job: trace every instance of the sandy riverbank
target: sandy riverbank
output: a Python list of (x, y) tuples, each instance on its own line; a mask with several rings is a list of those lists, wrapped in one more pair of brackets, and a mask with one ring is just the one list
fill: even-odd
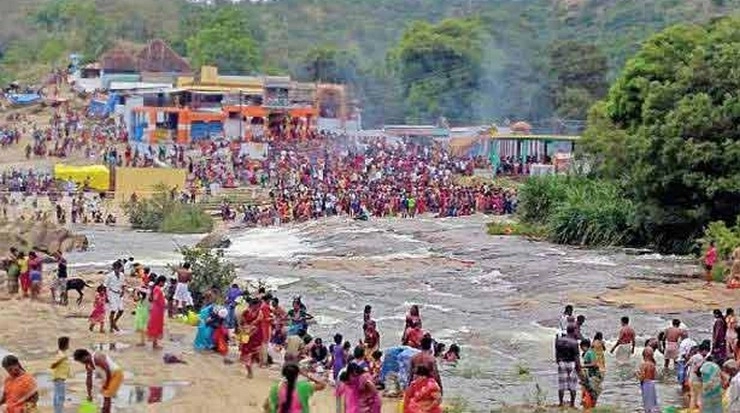
[[(18, 355), (29, 371), (38, 376), (49, 373), (48, 367), (55, 351), (57, 336), (66, 335), (71, 338), (72, 349), (101, 347), (123, 366), (127, 373), (126, 385), (143, 387), (135, 389), (127, 386), (118, 394), (125, 400), (136, 400), (136, 392), (149, 392), (148, 386), (160, 386), (174, 382), (173, 386), (165, 386), (163, 397), (171, 400), (148, 405), (146, 393), (141, 403), (134, 403), (118, 411), (192, 413), (234, 411), (249, 413), (262, 411), (261, 407), (270, 387), (279, 377), (279, 369), (257, 370), (255, 379), (247, 380), (245, 370), (240, 364), (224, 365), (222, 358), (208, 354), (196, 354), (191, 346), (195, 333), (195, 328), (173, 321), (166, 324), (165, 350), (155, 352), (149, 347), (137, 347), (138, 335), (132, 331), (133, 316), (128, 308), (120, 323), (125, 332), (115, 335), (87, 331), (87, 317), (91, 307), (93, 292), (87, 289), (82, 306), (57, 307), (44, 302), (13, 299), (0, 293), (1, 316), (0, 321), (0, 347)], [(69, 383), (69, 397), (77, 401), (85, 395), (82, 366), (73, 363), (73, 377)], [(333, 389), (327, 389), (312, 398), (312, 412), (334, 412)], [(41, 392), (41, 412), (51, 412), (51, 389), (45, 385)], [(181, 355), (187, 364), (166, 365), (162, 360), (162, 355), (169, 352)], [(382, 413), (396, 412), (396, 402), (388, 400)], [(77, 411), (73, 403), (69, 403), (68, 412)], [(85, 277), (89, 281), (98, 280), (100, 275)], [(0, 380), (4, 379), (6, 373), (0, 370)], [(116, 349), (110, 350), (110, 343), (115, 343)], [(70, 301), (77, 297), (73, 292)]]

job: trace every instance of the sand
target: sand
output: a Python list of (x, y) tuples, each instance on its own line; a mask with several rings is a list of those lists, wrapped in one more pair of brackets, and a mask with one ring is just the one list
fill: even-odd
[[(151, 346), (137, 347), (138, 335), (132, 331), (133, 317), (131, 299), (127, 300), (127, 310), (118, 325), (125, 331), (119, 334), (104, 334), (88, 331), (87, 317), (91, 309), (93, 292), (86, 289), (84, 303), (79, 307), (73, 303), (69, 307), (54, 306), (48, 303), (48, 294), (43, 297), (44, 302), (33, 302), (28, 299), (9, 298), (3, 289), (0, 299), (2, 314), (0, 321), (0, 346), (18, 355), (28, 371), (36, 375), (49, 373), (49, 365), (55, 353), (57, 336), (66, 335), (71, 338), (71, 348), (89, 348), (102, 345), (107, 353), (127, 371), (126, 385), (155, 386), (174, 381), (187, 383), (177, 387), (175, 397), (170, 401), (150, 405), (140, 404), (119, 411), (191, 413), (237, 411), (246, 413), (259, 412), (271, 385), (280, 378), (278, 368), (256, 369), (254, 379), (248, 379), (244, 367), (239, 363), (225, 365), (222, 358), (214, 354), (197, 354), (191, 349), (196, 328), (168, 319), (165, 326), (166, 334), (163, 351), (153, 351)], [(68, 385), (68, 395), (78, 400), (85, 397), (84, 370), (81, 365), (72, 362), (73, 376)], [(312, 397), (311, 412), (335, 412), (335, 403), (331, 387)], [(51, 412), (51, 389), (41, 389), (41, 412)], [(188, 364), (163, 364), (162, 355), (166, 352), (179, 354)], [(386, 400), (382, 413), (396, 413), (397, 400)], [(97, 282), (101, 275), (84, 277), (88, 282)], [(0, 369), (0, 380), (5, 379), (5, 371)], [(110, 350), (109, 343), (116, 343), (116, 350)], [(76, 412), (76, 406), (69, 406), (68, 412)], [(70, 295), (70, 302), (77, 298), (74, 292)], [(233, 347), (231, 355), (238, 356)]]

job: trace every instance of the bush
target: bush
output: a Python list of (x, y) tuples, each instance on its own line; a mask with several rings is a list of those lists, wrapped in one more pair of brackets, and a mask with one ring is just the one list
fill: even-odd
[(137, 229), (168, 233), (178, 233), (182, 234), (193, 233), (206, 233), (211, 231), (214, 225), (213, 218), (199, 207), (191, 204), (184, 204), (175, 198), (166, 186), (158, 185), (154, 194), (151, 198), (128, 202), (124, 206), (124, 211), (128, 218), (132, 228)]
[[(189, 263), (192, 271), (193, 277), (189, 285), (193, 298), (196, 309), (202, 307), (204, 295), (207, 291), (214, 291), (220, 298), (226, 290), (233, 282), (236, 277), (236, 269), (234, 264), (226, 261), (223, 250), (218, 249), (214, 250), (192, 247), (180, 246), (177, 251), (182, 254), (183, 260), (182, 264)], [(170, 265), (169, 267), (174, 270), (176, 266)]]
[(710, 241), (714, 241), (718, 256), (720, 260), (729, 258), (735, 248), (740, 247), (740, 216), (733, 227), (729, 227), (722, 221), (711, 222), (704, 231), (704, 235), (698, 241), (702, 253), (708, 249)]
[(543, 176), (529, 178), (519, 190), (519, 200), (518, 213), (526, 229), (545, 234), (549, 240), (557, 243), (577, 245), (606, 246), (626, 244), (635, 239), (634, 219), (633, 212), (635, 208), (616, 184), (610, 181), (598, 180), (577, 176)]
[(203, 233), (212, 231), (214, 223), (212, 217), (206, 213), (198, 206), (188, 204), (184, 204), (175, 207), (171, 213), (165, 215), (164, 219), (160, 224), (159, 232), (183, 234), (188, 233)]
[(541, 240), (547, 238), (548, 233), (546, 226), (539, 224), (532, 224), (525, 222), (518, 222), (514, 221), (510, 222), (499, 222), (495, 221), (487, 224), (487, 231), (489, 235), (494, 235), (519, 236)]
[(564, 201), (555, 205), (554, 210), (547, 222), (549, 237), (552, 241), (564, 244), (598, 246), (608, 246), (628, 244), (633, 238), (633, 215), (634, 207), (631, 202), (622, 195), (621, 190), (609, 182), (595, 180), (586, 182), (566, 188)]
[(517, 211), (523, 222), (538, 223), (545, 223), (554, 210), (555, 206), (564, 200), (566, 191), (568, 187), (576, 182), (576, 178), (560, 176), (539, 176), (528, 178), (518, 191), (518, 204)]

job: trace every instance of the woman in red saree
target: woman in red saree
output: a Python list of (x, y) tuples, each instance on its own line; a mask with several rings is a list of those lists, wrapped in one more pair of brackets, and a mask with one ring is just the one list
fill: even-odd
[(240, 323), (240, 331), (249, 335), (248, 340), (240, 345), (241, 360), (245, 365), (249, 378), (253, 378), (252, 363), (260, 360), (262, 343), (263, 343), (261, 324), (262, 318), (262, 313), (260, 309), (261, 300), (253, 299), (249, 303), (249, 308), (242, 313)]
[(441, 405), (442, 399), (441, 389), (429, 370), (426, 366), (421, 365), (416, 368), (415, 378), (406, 390), (404, 397), (404, 413), (443, 413)]
[(147, 335), (149, 339), (153, 341), (153, 349), (160, 349), (161, 347), (157, 342), (163, 337), (164, 327), (164, 321), (166, 309), (166, 300), (162, 289), (167, 280), (165, 276), (159, 276), (156, 280), (151, 293), (150, 298), (151, 304), (147, 329)]

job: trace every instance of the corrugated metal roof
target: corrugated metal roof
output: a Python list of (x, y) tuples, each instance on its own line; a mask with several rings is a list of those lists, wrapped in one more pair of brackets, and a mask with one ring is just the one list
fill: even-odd
[(260, 95), (264, 92), (261, 87), (235, 87), (213, 86), (196, 85), (186, 88), (186, 89), (194, 93), (200, 93), (213, 92), (227, 94), (236, 94), (240, 93), (247, 95)]

